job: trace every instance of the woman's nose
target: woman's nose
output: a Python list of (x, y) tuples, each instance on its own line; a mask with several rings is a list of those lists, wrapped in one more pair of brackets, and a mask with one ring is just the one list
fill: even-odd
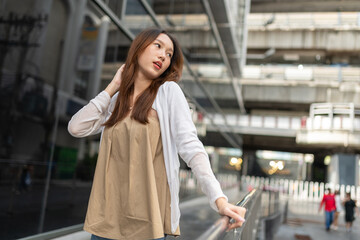
[(162, 55), (159, 55), (158, 58), (162, 61), (166, 60), (164, 59), (166, 58)]
[(163, 62), (165, 59), (166, 55), (165, 51), (160, 51), (158, 58), (159, 57)]

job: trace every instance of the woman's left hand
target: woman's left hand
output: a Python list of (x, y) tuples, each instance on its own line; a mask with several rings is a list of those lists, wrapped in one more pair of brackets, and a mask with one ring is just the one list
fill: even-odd
[(245, 218), (246, 209), (242, 207), (237, 206), (227, 202), (228, 201), (224, 198), (220, 198), (216, 200), (216, 204), (218, 208), (220, 214), (223, 215), (227, 216), (235, 220), (235, 222), (230, 224), (228, 228), (228, 230), (230, 230), (236, 228), (241, 227), (245, 220), (244, 216)]

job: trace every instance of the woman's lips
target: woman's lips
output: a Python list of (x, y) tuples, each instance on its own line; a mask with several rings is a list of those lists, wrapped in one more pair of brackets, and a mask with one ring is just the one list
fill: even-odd
[(160, 70), (162, 66), (162, 63), (158, 61), (157, 62), (153, 62), (154, 66), (158, 69)]

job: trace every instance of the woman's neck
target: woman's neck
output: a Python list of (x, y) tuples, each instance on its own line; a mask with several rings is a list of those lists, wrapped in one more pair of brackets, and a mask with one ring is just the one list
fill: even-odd
[(134, 104), (136, 99), (145, 89), (146, 89), (150, 86), (151, 82), (151, 80), (146, 78), (140, 74), (139, 73), (134, 82), (133, 102)]

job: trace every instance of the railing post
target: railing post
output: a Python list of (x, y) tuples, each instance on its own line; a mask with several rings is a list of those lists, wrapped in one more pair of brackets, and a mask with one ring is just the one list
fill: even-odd
[(341, 185), (340, 190), (340, 197), (343, 198), (345, 197), (345, 185)]
[(298, 199), (299, 191), (298, 184), (299, 184), (298, 180), (295, 180), (294, 187), (294, 198), (297, 199)]
[(320, 183), (320, 184), (319, 188), (320, 186), (318, 199), (319, 200), (323, 197), (324, 193), (324, 183)]
[(310, 183), (309, 190), (309, 200), (312, 201), (313, 201), (314, 197), (314, 182), (311, 181)]
[(290, 180), (289, 183), (289, 196), (292, 198), (294, 198), (294, 184), (293, 180)]
[(356, 197), (356, 191), (355, 186), (351, 186), (351, 197), (354, 198)]
[(346, 185), (346, 192), (350, 192), (351, 189), (349, 185)]
[(286, 179), (284, 185), (285, 193), (288, 197), (289, 195), (289, 181), (290, 180)]
[(314, 195), (315, 200), (319, 200), (320, 199), (320, 195), (319, 184), (320, 183), (316, 182), (314, 184), (315, 189), (313, 190), (315, 190)]
[(309, 200), (309, 182), (307, 181), (305, 181), (304, 186), (304, 194), (303, 199), (307, 201)]

